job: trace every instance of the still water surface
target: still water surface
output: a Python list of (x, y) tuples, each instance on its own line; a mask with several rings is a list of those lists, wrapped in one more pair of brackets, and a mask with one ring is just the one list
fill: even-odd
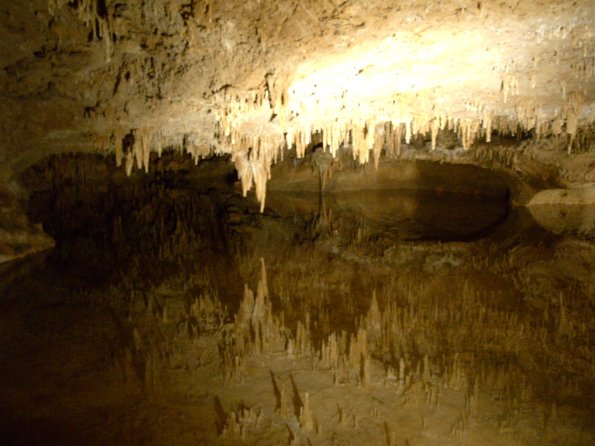
[[(469, 195), (384, 191), (324, 195), (269, 193), (265, 214), (230, 191), (203, 191), (157, 183), (118, 185), (66, 186), (31, 196), (30, 213), (58, 242), (52, 251), (3, 268), (0, 276), (0, 437), (7, 444), (227, 444), (218, 418), (233, 400), (217, 372), (224, 376), (216, 349), (210, 351), (205, 339), (201, 357), (186, 344), (211, 335), (233, 322), (247, 283), (254, 290), (265, 262), (272, 312), (283, 319), (290, 340), (300, 325), (308, 327), (312, 350), (318, 350), (332, 333), (354, 333), (363, 326), (368, 328), (368, 347), (374, 366), (386, 374), (384, 387), (405, 363), (412, 396), (416, 379), (441, 389), (447, 408), (456, 405), (457, 398), (443, 381), (457, 371), (471, 390), (461, 404), (473, 395), (486, 403), (458, 420), (445, 421), (450, 412), (420, 412), (425, 426), (403, 423), (402, 432), (391, 426), (399, 440), (416, 439), (414, 444), (437, 444), (432, 436), (449, 430), (448, 444), (465, 440), (477, 444), (592, 444), (593, 338), (593, 247), (589, 243), (552, 234), (536, 225), (522, 209), (509, 209), (506, 200)], [(257, 444), (283, 444), (288, 429), (277, 428), (273, 418), (253, 429), (245, 441)], [(353, 434), (342, 424), (333, 439), (375, 431), (377, 424), (361, 422)], [(191, 308), (206, 296), (211, 304), (200, 317)], [(199, 373), (211, 364), (216, 368), (209, 386)], [(253, 394), (238, 387), (234, 396), (249, 404)], [(369, 322), (375, 304), (379, 312), (378, 334)], [(331, 427), (318, 435), (319, 444), (331, 444)]]

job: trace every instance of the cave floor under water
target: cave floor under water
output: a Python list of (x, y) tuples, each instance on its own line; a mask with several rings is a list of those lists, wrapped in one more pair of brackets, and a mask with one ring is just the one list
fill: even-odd
[(0, 277), (0, 443), (8, 445), (202, 444), (315, 445), (592, 445), (595, 441), (592, 419), (595, 376), (593, 311), (595, 251), (592, 242), (552, 234), (536, 225), (524, 209), (509, 209), (505, 199), (422, 192), (369, 192), (327, 195), (269, 193), (267, 210), (260, 215), (256, 205), (227, 190), (196, 191), (190, 187), (132, 183), (71, 186), (32, 195), (29, 213), (58, 241), (54, 250), (2, 268)]

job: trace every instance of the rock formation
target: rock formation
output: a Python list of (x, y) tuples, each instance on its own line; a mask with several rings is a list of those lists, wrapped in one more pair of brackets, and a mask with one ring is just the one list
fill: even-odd
[(399, 149), (402, 142), (408, 144), (415, 135), (427, 135), (435, 151), (439, 133), (447, 129), (457, 133), (457, 145), (468, 151), (480, 142), (490, 144), (493, 135), (529, 134), (536, 140), (555, 137), (568, 156), (591, 148), (594, 85), (593, 20), (595, 8), (590, 0), (568, 1), (491, 2), (458, 0), (390, 2), (382, 1), (273, 1), (151, 0), (122, 2), (111, 0), (34, 0), (1, 5), (1, 112), (0, 161), (17, 173), (36, 160), (57, 152), (86, 151), (115, 154), (119, 165), (124, 159), (127, 169), (148, 167), (149, 154), (171, 146), (183, 149), (196, 158), (231, 153), (245, 192), (254, 186), (259, 199), (263, 202), (270, 168), (284, 147), (302, 156), (316, 137), (333, 156), (345, 147), (360, 164)]

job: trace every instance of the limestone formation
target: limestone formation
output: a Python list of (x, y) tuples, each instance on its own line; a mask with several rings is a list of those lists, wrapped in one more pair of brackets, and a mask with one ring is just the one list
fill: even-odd
[(2, 7), (3, 68), (1, 162), (17, 172), (46, 155), (57, 152), (86, 151), (114, 153), (119, 166), (123, 158), (129, 176), (134, 166), (148, 170), (152, 153), (161, 154), (164, 147), (174, 147), (189, 153), (195, 161), (215, 155), (230, 154), (245, 194), (253, 188), (263, 210), (272, 166), (288, 149), (301, 159), (317, 140), (334, 158), (340, 150), (347, 150), (358, 163), (379, 162), (381, 155), (398, 153), (416, 137), (429, 137), (434, 152), (439, 131), (452, 130), (465, 152), (480, 143), (490, 144), (493, 135), (531, 134), (536, 140), (563, 136), (568, 156), (591, 144), (593, 113), (593, 3), (587, 0), (575, 2), (426, 2), (410, 1), (397, 7), (381, 0), (363, 4), (285, 0), (280, 2), (136, 1), (121, 4), (112, 0), (37, 0), (30, 4), (7, 4)]

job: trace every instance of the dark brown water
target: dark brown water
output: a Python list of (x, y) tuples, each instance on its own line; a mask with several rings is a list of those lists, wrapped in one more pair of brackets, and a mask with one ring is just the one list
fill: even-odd
[[(198, 190), (188, 185), (148, 180), (144, 182), (69, 184), (31, 196), (30, 213), (57, 241), (55, 250), (2, 269), (0, 278), (0, 444), (209, 444), (217, 439), (217, 428), (188, 417), (205, 404), (200, 398), (182, 403), (173, 358), (180, 354), (184, 372), (190, 375), (201, 359), (179, 347), (190, 328), (184, 316), (198, 296), (209, 296), (228, 307), (222, 311), (222, 322), (230, 322), (239, 305), (245, 283), (254, 284), (259, 275), (261, 257), (266, 264), (272, 304), (276, 314), (282, 313), (290, 331), (308, 314), (315, 346), (333, 332), (354, 332), (368, 311), (373, 291), (383, 312), (392, 305), (403, 309), (423, 327), (403, 332), (390, 348), (370, 347), (379, 363), (398, 368), (400, 357), (421, 365), (425, 358), (446, 370), (454, 357), (464, 357), (468, 372), (496, 400), (508, 401), (519, 414), (507, 421), (518, 433), (519, 445), (541, 438), (544, 444), (588, 444), (593, 437), (590, 419), (593, 384), (593, 247), (585, 242), (561, 237), (537, 227), (525, 211), (509, 209), (506, 200), (471, 195), (423, 192), (378, 191), (324, 195), (270, 193), (265, 214), (230, 190)], [(551, 436), (539, 436), (523, 413), (556, 407), (556, 418), (539, 421), (554, 426)], [(154, 353), (136, 347), (135, 329)]]

